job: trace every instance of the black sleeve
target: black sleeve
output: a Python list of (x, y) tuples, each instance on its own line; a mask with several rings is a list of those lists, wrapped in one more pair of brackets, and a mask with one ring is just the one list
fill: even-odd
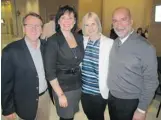
[(2, 52), (1, 65), (2, 65), (1, 68), (1, 85), (2, 83), (1, 88), (2, 86), (1, 90), (1, 94), (2, 114), (4, 115), (8, 115), (15, 112), (14, 102), (13, 97), (15, 96), (13, 96), (14, 76), (14, 67), (12, 63), (13, 59), (12, 57), (11, 59), (11, 54), (8, 50), (4, 49)]
[(55, 40), (53, 36), (51, 37), (47, 40), (47, 41), (45, 45), (44, 54), (44, 62), (45, 70), (46, 78), (49, 82), (50, 81), (56, 78), (57, 77), (56, 74), (56, 69), (57, 55), (58, 47), (56, 39)]
[(161, 57), (157, 57), (158, 63), (158, 71), (161, 72)]
[(81, 46), (83, 54), (84, 57), (84, 41), (83, 43), (84, 40), (82, 35), (81, 38)]
[(78, 38), (77, 42), (78, 40), (81, 50), (81, 51), (83, 54), (84, 57), (84, 47), (83, 40), (84, 42), (83, 36), (78, 34), (77, 40)]

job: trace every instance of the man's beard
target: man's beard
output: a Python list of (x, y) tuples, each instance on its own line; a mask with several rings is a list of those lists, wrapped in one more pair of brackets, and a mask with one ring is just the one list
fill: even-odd
[(126, 28), (122, 30), (118, 31), (114, 28), (115, 33), (121, 38), (123, 38), (127, 36), (131, 31), (131, 27), (127, 27), (129, 28)]

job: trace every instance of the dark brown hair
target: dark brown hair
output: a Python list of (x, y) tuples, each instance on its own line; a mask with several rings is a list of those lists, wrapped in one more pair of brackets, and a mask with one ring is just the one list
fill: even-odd
[(60, 25), (58, 23), (59, 20), (62, 15), (64, 15), (65, 12), (73, 13), (74, 14), (75, 22), (74, 26), (71, 31), (74, 32), (76, 30), (77, 26), (77, 14), (75, 9), (73, 9), (75, 8), (68, 5), (66, 5), (61, 7), (60, 7), (56, 15), (55, 21), (56, 27), (56, 31), (59, 32), (60, 32)]
[(43, 21), (42, 17), (38, 14), (34, 12), (29, 12), (31, 13), (26, 14), (23, 19), (22, 21), (23, 25), (25, 25), (25, 21), (28, 16), (32, 16), (37, 18), (41, 20), (42, 24), (43, 22)]

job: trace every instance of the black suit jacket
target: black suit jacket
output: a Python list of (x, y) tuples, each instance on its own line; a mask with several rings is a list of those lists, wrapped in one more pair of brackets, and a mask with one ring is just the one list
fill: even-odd
[[(10, 44), (3, 49), (2, 54), (2, 58), (1, 65), (2, 63), (1, 73), (1, 77), (2, 85), (1, 83), (2, 107), (2, 114), (4, 115), (8, 115), (14, 112), (16, 112), (20, 118), (27, 120), (34, 120), (37, 111), (39, 94), (39, 89), (36, 88), (39, 87), (39, 81), (37, 72), (33, 61), (27, 46), (24, 39), (22, 39), (17, 41)], [(43, 46), (41, 42), (41, 53), (43, 50)]]
[(158, 63), (158, 71), (161, 72), (161, 57), (157, 57)]

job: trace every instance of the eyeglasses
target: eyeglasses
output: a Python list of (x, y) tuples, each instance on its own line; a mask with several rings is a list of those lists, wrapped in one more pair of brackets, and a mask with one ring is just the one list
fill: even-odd
[(34, 28), (38, 29), (42, 28), (42, 25), (35, 25), (29, 24), (25, 24), (23, 25), (29, 28), (29, 29), (33, 29)]

